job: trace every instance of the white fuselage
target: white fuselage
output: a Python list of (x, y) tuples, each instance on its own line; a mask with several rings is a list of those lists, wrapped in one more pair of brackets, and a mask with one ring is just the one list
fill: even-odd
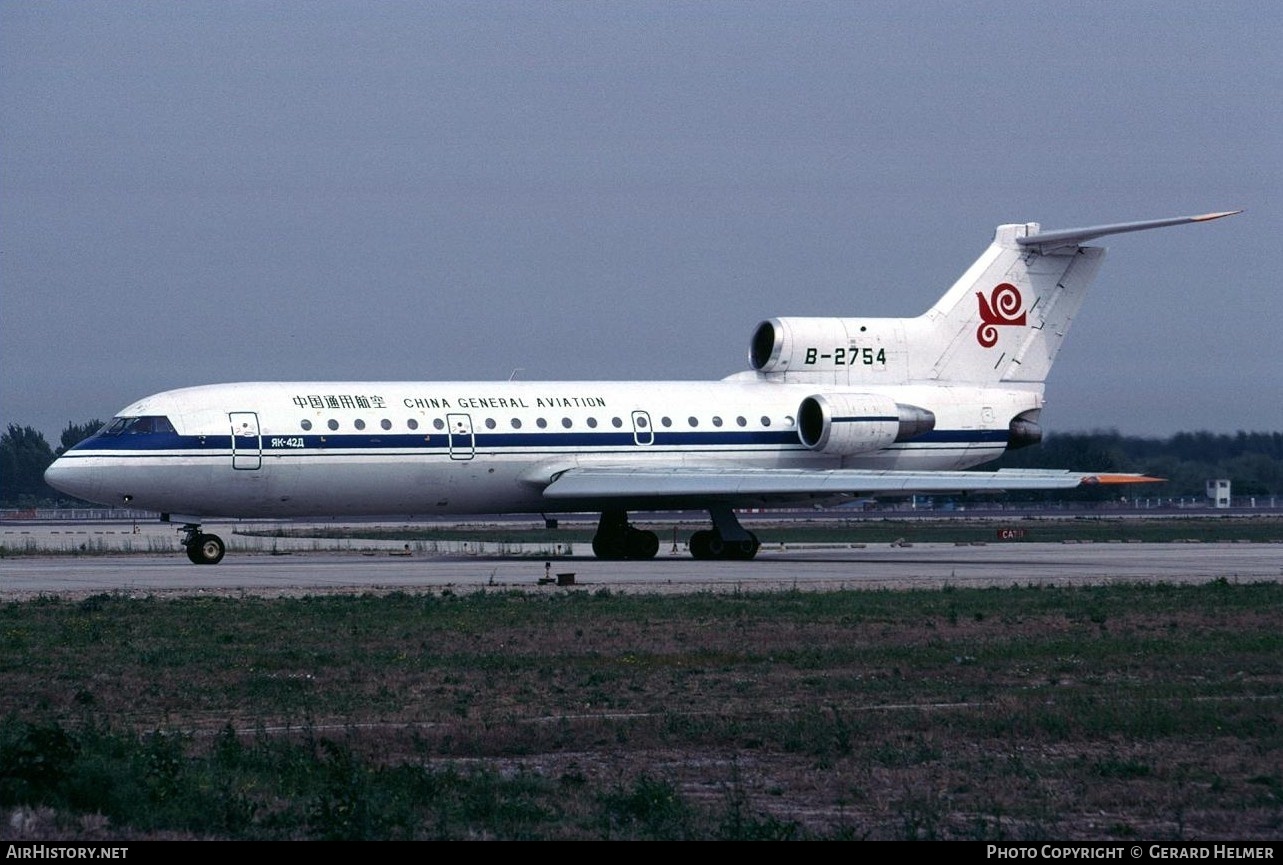
[[(669, 467), (732, 465), (747, 468), (938, 470), (966, 468), (999, 457), (1007, 445), (1010, 419), (1042, 405), (1041, 383), (986, 388), (960, 385), (900, 385), (884, 389), (894, 400), (926, 408), (936, 416), (933, 431), (857, 454), (833, 454), (807, 447), (798, 436), (798, 405), (819, 392), (879, 393), (879, 386), (841, 387), (778, 383), (745, 373), (717, 382), (287, 382), (210, 385), (163, 392), (125, 407), (117, 418), (164, 419), (100, 433), (69, 451), (50, 469), (49, 480), (64, 491), (88, 500), (193, 517), (267, 517), (584, 511), (628, 505), (617, 500), (545, 499), (541, 491), (564, 470), (586, 466)], [(636, 506), (692, 504), (651, 500)]]

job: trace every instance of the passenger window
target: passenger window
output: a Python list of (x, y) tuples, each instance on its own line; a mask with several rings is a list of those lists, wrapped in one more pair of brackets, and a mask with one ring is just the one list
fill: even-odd
[(736, 422), (739, 427), (745, 427), (747, 424), (746, 418), (742, 416), (736, 417)]
[(407, 427), (411, 430), (417, 430), (419, 426), (418, 420), (412, 418), (407, 420)]
[(698, 419), (692, 415), (688, 420), (690, 426), (693, 428), (698, 426)]
[(511, 419), (511, 425), (513, 429), (519, 429), (522, 427), (522, 423), (520, 419), (515, 417)]
[(391, 429), (392, 425), (391, 421), (388, 419), (381, 419), (380, 424), (381, 428), (386, 431)]
[(496, 426), (496, 421), (492, 418), (487, 418), (485, 421), (485, 425), (487, 429), (493, 430)]
[(354, 425), (357, 430), (365, 430), (365, 421), (362, 419), (357, 419), (354, 421)]
[(339, 427), (338, 421), (334, 419), (330, 419), (327, 423), (328, 428), (332, 431), (336, 431)]
[(536, 424), (538, 428), (543, 429), (547, 427), (547, 420), (541, 417), (537, 419)]
[(719, 416), (715, 416), (712, 418), (712, 422), (715, 427), (721, 427), (723, 424), (722, 418)]
[(589, 428), (597, 428), (597, 420), (590, 416), (587, 420), (587, 424)]
[(439, 431), (443, 430), (445, 425), (443, 420), (439, 418), (433, 419), (433, 427)]
[(763, 416), (761, 419), (761, 425), (764, 427), (769, 427), (771, 424), (771, 419), (767, 416)]
[(563, 417), (561, 422), (563, 427), (569, 430), (572, 426), (572, 422), (571, 419), (567, 417)]
[(622, 420), (618, 417), (613, 417), (611, 423), (616, 428), (621, 428), (623, 424)]
[(312, 428), (312, 422), (307, 419), (303, 419), (300, 423), (301, 428), (305, 431), (310, 431)]

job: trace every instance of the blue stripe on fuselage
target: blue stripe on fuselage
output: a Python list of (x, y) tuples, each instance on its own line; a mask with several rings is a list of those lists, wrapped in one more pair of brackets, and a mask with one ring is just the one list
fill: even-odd
[[(678, 447), (770, 447), (799, 448), (800, 444), (795, 430), (761, 431), (718, 430), (681, 432), (654, 430), (652, 445), (638, 445), (631, 432), (603, 431), (475, 432), (471, 434), (453, 434), (454, 447), (480, 450), (562, 448), (596, 449), (609, 448), (643, 451), (653, 448)], [(262, 435), (262, 450), (266, 454), (287, 454), (293, 451), (311, 451), (331, 449), (380, 451), (429, 450), (449, 450), (452, 434), (435, 431), (429, 434), (352, 434)], [(233, 445), (232, 435), (187, 436), (170, 433), (151, 433), (131, 435), (94, 436), (76, 445), (68, 453), (87, 455), (95, 451), (228, 451)], [(900, 444), (901, 448), (921, 444), (1006, 444), (1007, 430), (935, 430)], [(253, 438), (238, 438), (235, 445), (238, 451), (258, 451), (258, 441)]]

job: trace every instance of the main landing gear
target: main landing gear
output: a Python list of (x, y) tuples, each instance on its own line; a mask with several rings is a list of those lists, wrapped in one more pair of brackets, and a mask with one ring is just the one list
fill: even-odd
[(688, 542), (692, 558), (703, 559), (749, 560), (754, 558), (761, 545), (754, 532), (746, 532), (747, 537), (741, 540), (729, 541), (722, 537), (717, 529), (695, 531)]
[(748, 560), (755, 557), (760, 547), (760, 542), (755, 534), (744, 529), (730, 508), (726, 507), (710, 508), (710, 515), (714, 524), (714, 529), (696, 531), (689, 540), (689, 547), (692, 557), (698, 559)]
[[(761, 545), (757, 536), (742, 527), (730, 508), (709, 508), (714, 528), (696, 531), (689, 540), (689, 547), (692, 557), (699, 559), (746, 560), (753, 559)], [(596, 558), (611, 560), (640, 560), (654, 558), (660, 548), (656, 533), (635, 528), (628, 523), (627, 512), (622, 510), (603, 511), (592, 546)]]
[(196, 564), (216, 564), (222, 560), (226, 551), (225, 543), (217, 535), (201, 533), (199, 524), (189, 524), (183, 526), (184, 535), (181, 542), (190, 561)]
[(611, 560), (642, 559), (652, 559), (659, 550), (658, 536), (653, 532), (637, 529), (628, 523), (626, 511), (620, 510), (603, 511), (592, 545), (594, 554), (597, 558)]

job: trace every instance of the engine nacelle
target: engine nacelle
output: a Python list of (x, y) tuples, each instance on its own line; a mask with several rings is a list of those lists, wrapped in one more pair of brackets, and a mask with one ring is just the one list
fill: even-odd
[[(833, 350), (825, 349), (824, 362), (817, 367), (819, 356), (816, 346), (840, 348), (843, 357), (836, 366), (844, 365), (850, 339), (845, 321), (839, 318), (794, 318), (772, 318), (757, 325), (750, 344), (750, 365), (753, 370), (764, 373), (777, 373), (806, 368), (833, 368)], [(808, 348), (812, 356), (808, 357)]]
[(1038, 421), (1040, 410), (1034, 409), (1022, 413), (1011, 420), (1009, 426), (1008, 449), (1013, 450), (1038, 444), (1042, 438), (1042, 431)]
[(911, 439), (931, 431), (935, 424), (935, 415), (928, 410), (913, 406), (899, 404), (888, 397), (872, 394), (829, 393), (810, 396), (801, 401), (797, 415), (799, 440), (811, 450), (834, 455), (847, 456), (879, 449), (892, 443)]

